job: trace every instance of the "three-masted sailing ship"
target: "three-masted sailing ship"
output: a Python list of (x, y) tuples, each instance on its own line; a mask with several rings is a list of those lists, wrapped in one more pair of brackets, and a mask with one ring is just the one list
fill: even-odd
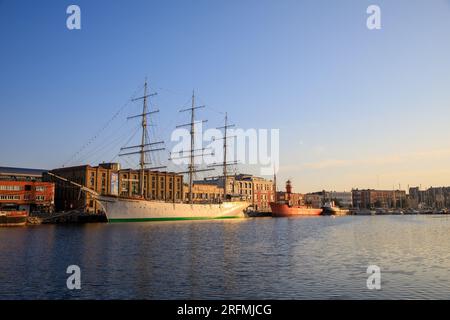
[[(163, 142), (150, 142), (147, 128), (148, 116), (159, 111), (148, 111), (148, 99), (155, 94), (147, 94), (147, 80), (144, 86), (144, 96), (132, 100), (143, 100), (142, 114), (137, 115), (128, 118), (141, 118), (142, 135), (141, 144), (122, 148), (122, 155), (126, 156), (134, 154), (140, 155), (140, 162), (139, 189), (140, 197), (132, 198), (117, 196), (101, 195), (90, 189), (62, 178), (62, 179), (78, 186), (85, 192), (89, 192), (102, 206), (109, 222), (130, 222), (176, 220), (226, 219), (231, 218), (240, 218), (245, 217), (245, 212), (250, 204), (246, 201), (227, 199), (227, 166), (236, 162), (227, 162), (226, 150), (227, 146), (227, 128), (231, 127), (227, 121), (227, 116), (225, 116), (225, 125), (220, 128), (225, 130), (224, 140), (224, 159), (222, 164), (215, 164), (206, 169), (196, 169), (194, 158), (201, 155), (195, 153), (204, 149), (195, 149), (195, 111), (205, 106), (195, 106), (195, 96), (193, 92), (192, 96), (191, 107), (179, 111), (182, 112), (190, 112), (190, 122), (176, 127), (188, 127), (190, 131), (190, 150), (184, 151), (188, 153), (189, 162), (188, 171), (179, 173), (189, 175), (189, 185), (188, 198), (181, 202), (170, 202), (145, 198), (144, 185), (144, 179), (145, 171), (159, 169), (163, 167), (147, 168), (146, 154), (150, 152), (159, 151), (164, 149), (157, 146)], [(215, 166), (223, 166), (223, 177), (224, 197), (220, 203), (197, 203), (193, 201), (193, 177), (196, 172), (209, 171)]]

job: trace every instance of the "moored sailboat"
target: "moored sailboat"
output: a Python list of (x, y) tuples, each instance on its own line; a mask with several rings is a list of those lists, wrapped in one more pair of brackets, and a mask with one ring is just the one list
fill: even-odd
[[(140, 144), (121, 148), (122, 153), (118, 156), (126, 156), (134, 154), (140, 155), (140, 173), (138, 178), (139, 194), (133, 198), (108, 195), (101, 195), (91, 189), (58, 176), (52, 173), (49, 174), (78, 186), (85, 192), (89, 193), (101, 206), (109, 222), (128, 222), (174, 220), (192, 220), (215, 219), (243, 218), (249, 203), (244, 201), (237, 201), (227, 200), (226, 187), (223, 198), (220, 202), (208, 203), (197, 203), (193, 201), (193, 173), (214, 170), (213, 168), (199, 169), (194, 166), (194, 158), (200, 155), (194, 153), (200, 149), (195, 149), (195, 111), (203, 106), (195, 106), (195, 95), (192, 94), (192, 106), (179, 112), (190, 112), (191, 121), (187, 124), (178, 127), (186, 126), (190, 128), (191, 149), (187, 151), (189, 160), (188, 171), (179, 174), (189, 174), (189, 189), (186, 200), (182, 202), (155, 200), (146, 198), (144, 181), (145, 171), (158, 169), (163, 167), (148, 168), (149, 161), (146, 154), (165, 149), (158, 146), (164, 142), (150, 142), (147, 130), (147, 116), (159, 111), (148, 111), (147, 104), (148, 98), (154, 95), (147, 93), (147, 82), (145, 82), (143, 96), (134, 100), (143, 100), (142, 114), (128, 118), (141, 118), (142, 134)], [(226, 157), (226, 146), (227, 134), (226, 129), (231, 126), (227, 122), (227, 117), (225, 117), (225, 126), (224, 149), (224, 160), (222, 164), (224, 175), (224, 187), (226, 186), (227, 178), (226, 168), (228, 164)]]

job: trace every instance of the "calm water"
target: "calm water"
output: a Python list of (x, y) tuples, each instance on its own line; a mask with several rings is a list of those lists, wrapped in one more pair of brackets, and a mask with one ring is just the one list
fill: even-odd
[[(368, 216), (364, 217), (329, 217), (281, 219), (261, 218), (240, 220), (111, 224), (94, 224), (82, 226), (41, 226), (22, 228), (0, 228), (0, 299), (88, 298), (101, 299), (261, 299), (265, 298), (284, 299), (393, 299), (450, 298), (450, 216)], [(82, 290), (70, 291), (66, 288), (66, 267), (73, 264), (81, 267)], [(368, 290), (366, 286), (366, 267), (373, 264), (381, 268), (381, 290)]]

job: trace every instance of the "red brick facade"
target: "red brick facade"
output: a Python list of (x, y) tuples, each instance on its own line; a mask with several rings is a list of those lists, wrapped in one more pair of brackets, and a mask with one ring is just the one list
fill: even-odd
[(38, 210), (51, 211), (54, 203), (54, 193), (55, 191), (53, 183), (36, 181), (6, 181), (0, 180), (0, 208), (5, 207), (21, 207), (28, 211)]

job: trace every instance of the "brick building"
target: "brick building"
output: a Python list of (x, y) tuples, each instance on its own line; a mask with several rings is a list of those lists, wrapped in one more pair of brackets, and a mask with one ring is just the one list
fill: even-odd
[(431, 187), (425, 190), (422, 190), (418, 187), (410, 187), (409, 190), (409, 204), (411, 208), (420, 209), (426, 208), (435, 209), (439, 209), (450, 208), (450, 187)]
[(404, 208), (408, 206), (406, 195), (406, 191), (402, 190), (382, 190), (366, 189), (362, 190), (358, 189), (354, 189), (352, 192), (353, 203), (353, 207), (358, 208), (372, 209), (373, 208)]
[(321, 208), (323, 205), (323, 198), (321, 194), (311, 193), (307, 193), (309, 194), (305, 194), (305, 204), (313, 208)]
[(346, 208), (351, 208), (353, 205), (353, 199), (352, 192), (327, 191), (323, 190), (323, 191), (311, 193), (307, 194), (308, 201), (315, 207), (323, 206), (327, 202), (334, 201), (339, 207)]
[[(223, 201), (224, 197), (224, 189), (216, 184), (205, 181), (196, 181), (193, 183), (192, 194), (192, 198), (194, 203), (219, 203)], [(189, 199), (189, 185), (184, 183), (184, 199)]]
[(228, 186), (228, 191), (232, 194), (239, 197), (243, 200), (250, 202), (255, 210), (258, 211), (266, 212), (270, 211), (270, 207), (269, 203), (275, 201), (275, 192), (273, 184), (273, 181), (247, 174), (239, 174), (227, 178)]
[(252, 177), (253, 187), (253, 197), (252, 201), (254, 206), (256, 210), (261, 211), (267, 212), (271, 210), (269, 203), (275, 201), (275, 192), (273, 182), (272, 180), (268, 180), (260, 177)]
[[(275, 197), (273, 181), (247, 174), (238, 174), (236, 175), (227, 177), (226, 191), (225, 193), (227, 197), (238, 198), (244, 201), (251, 203), (254, 209), (258, 211), (270, 211), (270, 207), (269, 203), (275, 201)], [(215, 184), (222, 189), (224, 189), (224, 180), (222, 176), (218, 178), (206, 178), (201, 183)]]
[(53, 212), (54, 208), (54, 184), (52, 183), (42, 181), (42, 176), (45, 170), (41, 170), (20, 168), (16, 168), (0, 167), (0, 210), (10, 209), (13, 210), (24, 210), (29, 213), (36, 212)]
[[(50, 172), (87, 187), (102, 195), (116, 196), (133, 198), (140, 198), (140, 185), (139, 180), (140, 174), (140, 170), (132, 169), (121, 169), (119, 163), (105, 163), (95, 166), (85, 165), (55, 169)], [(175, 173), (146, 170), (144, 173), (144, 198), (150, 200), (155, 200), (175, 202), (179, 202), (183, 201), (183, 176)], [(55, 204), (58, 211), (63, 211), (73, 209), (83, 209), (87, 212), (99, 212), (101, 209), (100, 205), (93, 199), (91, 195), (81, 192), (79, 188), (63, 181), (47, 175), (47, 179), (56, 183), (56, 187)]]

